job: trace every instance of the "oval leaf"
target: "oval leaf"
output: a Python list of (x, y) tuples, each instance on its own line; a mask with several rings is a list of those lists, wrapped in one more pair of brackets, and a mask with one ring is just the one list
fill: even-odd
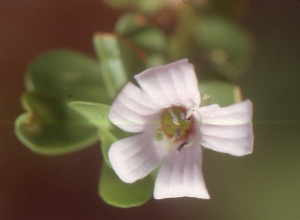
[(144, 29), (145, 28), (149, 27), (149, 19), (143, 15), (139, 13), (132, 13), (128, 12), (130, 13), (126, 13), (119, 18), (115, 26), (115, 32), (123, 35), (128, 36), (137, 32)]
[(73, 101), (68, 103), (69, 106), (82, 115), (87, 118), (87, 120), (93, 124), (94, 125), (101, 129), (107, 129), (111, 128), (111, 123), (108, 117), (110, 106), (108, 105), (98, 103), (79, 101)]
[(146, 64), (148, 68), (155, 66), (162, 65), (166, 64), (166, 53), (168, 45), (168, 40), (164, 33), (159, 29), (150, 23), (148, 19), (144, 16), (140, 14), (134, 13), (127, 13), (120, 18), (117, 23), (115, 28), (115, 32), (122, 35), (127, 37), (131, 41), (138, 47), (142, 49), (147, 55)]
[(254, 44), (249, 34), (245, 30), (226, 19), (222, 17), (214, 16), (209, 17), (200, 17), (196, 18), (192, 27), (192, 35), (196, 43), (201, 49), (204, 53), (203, 54), (206, 59), (217, 72), (226, 77), (230, 79), (237, 79), (241, 73), (245, 71), (248, 67), (253, 53), (253, 46)]
[(55, 50), (39, 56), (29, 67), (26, 79), (26, 83), (27, 89), (31, 91), (33, 90), (48, 94), (60, 99), (79, 100), (103, 103), (110, 103), (104, 85), (100, 71), (100, 67), (98, 63), (92, 59), (80, 53), (69, 50)]
[(241, 92), (240, 87), (236, 85), (233, 83), (223, 80), (202, 80), (199, 85), (199, 89), (201, 94), (205, 94), (209, 96), (209, 100), (204, 100), (207, 98), (201, 97), (205, 99), (201, 101), (205, 101), (205, 105), (212, 104), (217, 104), (223, 107), (234, 104), (234, 103), (239, 102), (242, 100)]
[(48, 155), (58, 155), (73, 152), (85, 148), (98, 140), (98, 133), (96, 127), (92, 125), (82, 116), (69, 107), (66, 103), (58, 99), (35, 93), (25, 93), (22, 98), (23, 107), (28, 111), (16, 119), (15, 126), (15, 132), (17, 136), (23, 144), (36, 153)]
[(141, 205), (149, 200), (152, 194), (154, 186), (154, 183), (151, 177), (149, 176), (141, 180), (136, 181), (135, 183), (129, 184), (122, 182), (112, 169), (106, 164), (108, 163), (103, 162), (101, 175), (98, 189), (100, 195), (105, 202), (116, 207), (127, 208)]
[(115, 28), (116, 33), (124, 35), (140, 48), (144, 50), (147, 54), (153, 52), (157, 52), (161, 53), (165, 51), (167, 47), (168, 43), (167, 39), (164, 33), (149, 22), (148, 22), (147, 18), (140, 14), (131, 13), (127, 13), (119, 19), (117, 24)]
[(101, 61), (101, 68), (104, 81), (107, 90), (110, 98), (114, 98), (122, 87), (130, 80), (132, 79), (132, 76), (142, 71), (146, 68), (144, 60), (146, 55), (136, 47), (128, 40), (117, 36), (113, 34), (98, 33), (95, 34), (93, 39), (95, 48), (99, 58)]

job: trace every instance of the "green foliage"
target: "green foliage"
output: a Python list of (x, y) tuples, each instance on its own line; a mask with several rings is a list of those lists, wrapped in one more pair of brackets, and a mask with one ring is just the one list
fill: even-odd
[(28, 148), (37, 153), (48, 155), (57, 155), (69, 153), (86, 147), (98, 140), (98, 133), (96, 128), (92, 125), (83, 117), (67, 106), (64, 101), (34, 92), (32, 93), (25, 93), (22, 97), (22, 103), (27, 112), (27, 113), (21, 115), (16, 119), (15, 128), (15, 132), (17, 136)]
[(115, 28), (115, 32), (124, 36), (125, 36), (134, 43), (134, 44), (145, 52), (147, 56), (147, 68), (151, 67), (166, 64), (166, 59), (165, 55), (167, 50), (168, 44), (167, 38), (163, 32), (152, 24), (146, 17), (140, 14), (134, 13), (127, 13), (120, 18), (117, 23)]
[(111, 145), (119, 139), (113, 135), (109, 130), (102, 130), (100, 138), (101, 140), (101, 146), (102, 156), (104, 157), (105, 161), (109, 167), (112, 167), (109, 160), (108, 156), (108, 152), (110, 148)]
[[(240, 101), (242, 99), (240, 91), (240, 87), (235, 84), (225, 80), (202, 80), (199, 85), (199, 89), (201, 94), (206, 94), (209, 96), (208, 100), (202, 100), (206, 103), (204, 105), (218, 104), (222, 107), (228, 106)], [(204, 98), (203, 95), (202, 98)]]
[(124, 208), (127, 208), (141, 205), (148, 201), (152, 195), (154, 184), (153, 179), (149, 176), (144, 178), (144, 179), (136, 181), (135, 183), (129, 184), (123, 182), (119, 178), (111, 168), (104, 162), (102, 166), (101, 176), (100, 178), (98, 190), (100, 195), (105, 202), (111, 205)]
[(133, 13), (127, 12), (129, 13), (126, 13), (119, 18), (115, 26), (115, 32), (126, 36), (130, 36), (130, 35), (140, 31), (149, 27), (150, 23), (149, 19), (145, 16), (142, 14), (137, 13)]
[[(192, 57), (194, 52), (197, 48), (191, 33), (193, 30), (193, 24), (198, 15), (194, 8), (193, 8), (188, 5), (182, 9), (180, 14), (178, 16), (178, 20), (175, 27), (174, 28), (174, 32), (170, 37), (170, 45), (168, 49), (168, 54), (171, 58), (172, 60), (176, 60), (184, 58), (190, 58)], [(201, 53), (201, 50), (196, 52)]]
[(144, 70), (145, 68), (145, 64), (143, 60), (145, 59), (144, 53), (136, 47), (129, 41), (116, 35), (112, 34), (99, 33), (94, 35), (94, 44), (96, 51), (101, 63), (102, 74), (104, 81), (106, 89), (110, 98), (114, 98), (118, 92), (126, 83), (132, 79), (132, 76)]
[(226, 19), (218, 16), (207, 16), (203, 17), (201, 16), (194, 20), (192, 28), (192, 37), (202, 52), (202, 55), (215, 71), (229, 79), (237, 79), (241, 73), (243, 73), (247, 68), (253, 52), (253, 42), (249, 35), (245, 30)]
[(151, 175), (143, 179), (131, 184), (128, 184), (121, 181), (112, 168), (108, 156), (108, 152), (112, 144), (120, 139), (130, 136), (130, 134), (124, 132), (116, 128), (111, 129), (115, 134), (108, 130), (101, 130), (100, 136), (101, 140), (101, 146), (102, 154), (104, 158), (98, 190), (100, 195), (105, 202), (111, 205), (118, 207), (126, 208), (141, 205), (149, 200), (152, 194), (154, 185), (154, 181)]
[(94, 125), (100, 129), (107, 129), (111, 128), (112, 125), (108, 117), (110, 106), (98, 103), (87, 102), (81, 101), (73, 101), (68, 103), (71, 108), (72, 108), (86, 118), (90, 123)]
[(168, 53), (172, 60), (176, 60), (188, 57), (195, 65), (217, 74), (230, 80), (235, 80), (248, 69), (254, 50), (254, 43), (249, 33), (241, 27), (225, 17), (222, 17), (212, 13), (202, 13), (189, 5), (190, 6), (183, 7), (178, 16), (178, 22), (174, 29), (174, 33), (170, 38), (170, 46), (168, 50)]
[(29, 67), (26, 77), (26, 86), (28, 90), (32, 91), (32, 90), (44, 93), (59, 99), (78, 100), (94, 102), (99, 102), (108, 104), (110, 102), (108, 98), (107, 93), (105, 90), (104, 83), (101, 74), (99, 64), (92, 59), (80, 53), (69, 50), (54, 50), (40, 56), (33, 61)]
[(22, 98), (22, 103), (27, 113), (20, 115), (17, 119), (15, 125), (15, 131), (17, 136), (28, 148), (37, 153), (49, 155), (55, 155), (69, 153), (84, 148), (98, 140), (98, 130), (83, 116), (70, 108), (66, 103), (73, 100), (82, 100), (92, 102), (101, 102), (108, 103), (109, 99), (106, 92), (103, 87), (103, 81), (100, 72), (100, 68), (98, 63), (92, 59), (80, 53), (69, 50), (54, 50), (40, 56), (32, 62), (28, 69), (26, 77), (26, 87), (30, 92), (25, 93)]

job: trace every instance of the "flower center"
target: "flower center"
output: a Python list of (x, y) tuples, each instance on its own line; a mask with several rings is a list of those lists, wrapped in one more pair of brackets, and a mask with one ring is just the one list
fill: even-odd
[(171, 139), (173, 139), (175, 143), (178, 143), (179, 147), (178, 145), (177, 151), (179, 152), (181, 151), (183, 147), (187, 146), (189, 144), (188, 137), (189, 134), (192, 129), (193, 122), (193, 118), (191, 116), (187, 117), (187, 113), (185, 109), (181, 107), (173, 107), (165, 110), (162, 115), (162, 119), (161, 123), (162, 125), (159, 131), (162, 131), (165, 135)]

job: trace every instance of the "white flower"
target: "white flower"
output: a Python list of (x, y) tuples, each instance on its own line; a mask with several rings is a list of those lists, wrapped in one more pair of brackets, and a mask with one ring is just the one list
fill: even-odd
[(155, 184), (154, 193), (154, 198), (158, 199), (184, 196), (210, 199), (206, 188), (201, 168), (202, 160), (202, 153), (201, 146), (217, 151), (237, 156), (245, 155), (252, 152), (253, 144), (253, 136), (251, 120), (252, 116), (252, 104), (249, 100), (223, 108), (215, 104), (210, 106), (200, 107), (200, 94), (198, 90), (198, 83), (193, 66), (185, 59), (163, 66), (151, 68), (135, 76), (140, 88), (129, 82), (120, 92), (112, 105), (109, 115), (110, 120), (123, 131), (140, 134), (113, 142), (109, 152), (109, 158), (113, 168), (121, 180), (127, 183), (132, 183), (145, 177), (162, 162)]

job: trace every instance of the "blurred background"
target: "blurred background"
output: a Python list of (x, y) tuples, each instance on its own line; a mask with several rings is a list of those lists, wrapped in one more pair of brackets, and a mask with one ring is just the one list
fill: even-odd
[(255, 39), (256, 53), (250, 69), (239, 81), (244, 97), (251, 99), (254, 105), (254, 131), (255, 135), (254, 154), (240, 158), (205, 150), (203, 167), (206, 183), (211, 196), (211, 200), (200, 200), (189, 198), (158, 200), (151, 200), (143, 206), (129, 209), (114, 208), (104, 203), (98, 195), (97, 189), (102, 157), (98, 143), (84, 150), (67, 155), (54, 157), (37, 155), (28, 150), (15, 136), (13, 123), (16, 117), (23, 112), (20, 102), (20, 96), (25, 90), (23, 79), (27, 67), (30, 61), (40, 54), (54, 48), (67, 48), (74, 49), (95, 57), (92, 42), (92, 36), (95, 31), (112, 32), (117, 19), (123, 12), (107, 7), (99, 0), (76, 0), (70, 1), (48, 0), (30, 0), (26, 1), (8, 0), (0, 0), (0, 147), (0, 220), (23, 219), (139, 219), (204, 219), (208, 220), (221, 219), (288, 219), (300, 219), (300, 104), (299, 100), (300, 90), (300, 25), (300, 1), (296, 0), (279, 1), (281, 0), (249, 1), (246, 15), (242, 16), (241, 24), (249, 30)]

